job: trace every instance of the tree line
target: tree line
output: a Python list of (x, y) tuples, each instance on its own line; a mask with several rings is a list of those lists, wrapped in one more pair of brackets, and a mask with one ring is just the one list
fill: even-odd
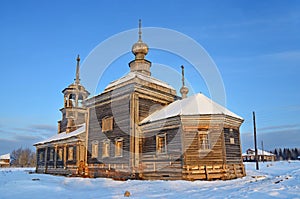
[(21, 146), (20, 148), (13, 150), (11, 154), (11, 166), (18, 167), (34, 167), (36, 164), (36, 153), (29, 148), (24, 148), (24, 150)]
[(276, 160), (298, 160), (300, 155), (300, 149), (298, 148), (282, 148), (284, 149), (280, 148), (277, 148), (272, 151), (269, 152), (274, 153), (272, 154), (276, 155)]

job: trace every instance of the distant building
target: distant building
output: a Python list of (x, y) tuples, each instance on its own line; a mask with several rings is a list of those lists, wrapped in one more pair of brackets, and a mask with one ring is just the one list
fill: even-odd
[(1, 155), (0, 158), (0, 167), (9, 167), (10, 165), (10, 154), (4, 154), (6, 155)]
[(89, 94), (79, 82), (79, 57), (77, 60), (76, 81), (64, 90), (64, 106), (61, 110), (63, 119), (58, 123), (58, 134), (48, 139), (35, 144), (37, 151), (37, 159), (36, 172), (41, 173), (79, 175), (90, 177), (107, 177), (116, 179), (189, 180), (231, 179), (246, 176), (242, 159), (240, 139), (240, 127), (243, 122), (242, 118), (200, 93), (187, 97), (188, 89), (184, 84), (184, 70), (182, 66), (182, 86), (180, 90), (181, 96), (177, 95), (175, 89), (166, 83), (151, 76), (150, 68), (152, 63), (145, 59), (149, 49), (147, 45), (141, 40), (141, 29), (139, 29), (139, 39), (132, 47), (132, 52), (136, 58), (129, 63), (130, 71), (127, 75), (109, 84), (101, 94), (87, 98)]
[[(276, 155), (273, 154), (269, 152), (258, 149), (258, 160), (261, 161), (275, 161), (276, 159)], [(244, 163), (245, 162), (251, 162), (255, 161), (255, 150), (253, 149), (248, 149), (245, 154), (244, 152), (242, 155)]]

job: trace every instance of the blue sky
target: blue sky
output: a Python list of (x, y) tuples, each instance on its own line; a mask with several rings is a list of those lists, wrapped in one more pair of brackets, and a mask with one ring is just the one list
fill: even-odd
[[(276, 147), (300, 147), (300, 94), (299, 90), (300, 80), (300, 1), (279, 1), (273, 0), (257, 1), (113, 1), (1, 1), (0, 14), (0, 46), (1, 70), (0, 87), (1, 91), (0, 138), (0, 154), (10, 152), (15, 148), (31, 146), (33, 143), (55, 134), (57, 121), (61, 119), (59, 110), (63, 105), (63, 97), (61, 91), (72, 82), (75, 76), (75, 59), (78, 53), (84, 60), (97, 45), (113, 35), (137, 27), (138, 19), (142, 19), (144, 27), (159, 27), (173, 29), (189, 36), (203, 46), (217, 65), (223, 79), (227, 98), (227, 107), (245, 119), (241, 129), (243, 149), (250, 147), (253, 142), (252, 137), (252, 111), (256, 111), (259, 140), (263, 139), (267, 150)], [(134, 57), (130, 54), (122, 56), (111, 68), (112, 74), (108, 74), (99, 87), (99, 93), (107, 83), (121, 76), (128, 71), (128, 64)], [(153, 62), (180, 66), (184, 61), (162, 52), (150, 49), (147, 59)], [(186, 66), (186, 78), (191, 81), (193, 89), (197, 92), (206, 92), (202, 86), (203, 80), (195, 81), (192, 70)], [(180, 68), (173, 67), (179, 72)]]

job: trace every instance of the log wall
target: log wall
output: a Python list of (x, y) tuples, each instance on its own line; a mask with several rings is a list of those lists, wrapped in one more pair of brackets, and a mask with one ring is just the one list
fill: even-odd
[[(129, 115), (130, 111), (130, 95), (123, 95), (125, 96), (113, 100), (109, 99), (100, 103), (93, 107), (89, 108), (88, 140), (87, 162), (89, 166), (89, 176), (96, 177), (100, 177), (109, 172), (115, 172), (116, 170), (120, 170), (124, 171), (129, 168), (130, 148), (130, 119)], [(102, 132), (102, 119), (107, 117), (113, 117), (113, 130), (111, 131)], [(115, 157), (115, 140), (118, 138), (123, 138), (123, 157)], [(103, 151), (103, 140), (110, 140), (109, 157), (102, 157)], [(98, 158), (92, 158), (92, 145), (93, 141), (98, 141)]]
[[(241, 148), (239, 136), (239, 127), (242, 121), (235, 121), (234, 118), (227, 118), (222, 115), (202, 115), (204, 116), (192, 117), (183, 117), (182, 121), (184, 133), (183, 134), (184, 156), (183, 175), (183, 179), (192, 180), (197, 180), (230, 179), (245, 176), (245, 171), (241, 159)], [(203, 132), (207, 131), (210, 145), (210, 149), (201, 150), (198, 135), (199, 131), (203, 133)], [(235, 128), (232, 130), (229, 128)]]
[[(229, 164), (238, 164), (242, 163), (241, 145), (240, 140), (240, 134), (238, 129), (236, 129), (224, 128), (224, 138), (226, 150), (226, 163)], [(233, 143), (232, 141), (233, 139)]]
[[(167, 180), (171, 180), (182, 179), (182, 149), (181, 147), (182, 139), (180, 127), (180, 121), (179, 116), (168, 120), (155, 122), (148, 125), (143, 126), (142, 145), (143, 146), (142, 151), (141, 163), (140, 176), (141, 179), (154, 180), (163, 179)], [(166, 141), (166, 151), (163, 153), (159, 153), (157, 150), (157, 135), (165, 135)]]

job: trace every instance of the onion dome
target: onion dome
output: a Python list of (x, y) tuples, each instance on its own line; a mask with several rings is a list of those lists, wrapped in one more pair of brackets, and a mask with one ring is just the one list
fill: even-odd
[(141, 37), (142, 33), (141, 28), (141, 20), (139, 20), (139, 39), (132, 47), (132, 52), (135, 56), (136, 61), (137, 60), (144, 59), (147, 54), (149, 50), (149, 48), (147, 44), (142, 41)]

